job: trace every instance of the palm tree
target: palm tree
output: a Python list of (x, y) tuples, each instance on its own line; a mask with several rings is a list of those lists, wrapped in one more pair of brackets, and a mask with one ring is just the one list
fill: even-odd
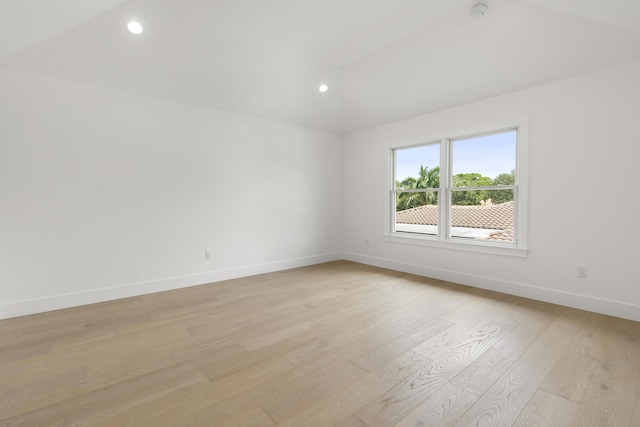
[[(439, 166), (429, 169), (428, 167), (420, 166), (420, 170), (417, 178), (412, 177), (408, 177), (401, 181), (396, 181), (396, 189), (401, 190), (436, 189), (440, 187), (439, 178)], [(408, 209), (419, 206), (426, 205), (432, 205), (437, 204), (437, 192), (428, 191), (422, 192), (396, 192), (396, 211)]]

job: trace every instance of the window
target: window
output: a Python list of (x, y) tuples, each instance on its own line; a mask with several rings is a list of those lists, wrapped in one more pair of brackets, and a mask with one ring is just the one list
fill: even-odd
[(444, 246), (454, 248), (521, 256), (526, 256), (526, 141), (522, 124), (494, 131), (449, 137), (422, 144), (392, 149), (392, 180), (390, 194), (390, 228), (388, 237), (395, 241)]

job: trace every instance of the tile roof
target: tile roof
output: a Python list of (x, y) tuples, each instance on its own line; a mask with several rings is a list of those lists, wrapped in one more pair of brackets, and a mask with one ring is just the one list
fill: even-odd
[[(451, 227), (458, 227), (488, 229), (497, 230), (489, 235), (489, 240), (508, 241), (513, 241), (514, 205), (513, 201), (509, 202), (485, 206), (452, 206), (451, 215)], [(438, 209), (437, 205), (427, 205), (396, 212), (396, 223), (403, 224), (432, 225), (437, 225)]]

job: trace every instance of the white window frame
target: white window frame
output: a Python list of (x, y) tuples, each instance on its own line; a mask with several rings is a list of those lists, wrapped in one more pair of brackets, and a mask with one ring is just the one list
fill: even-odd
[[(430, 138), (422, 138), (418, 141), (411, 141), (389, 147), (389, 186), (386, 190), (386, 204), (388, 208), (385, 216), (386, 228), (383, 239), (387, 242), (428, 246), (446, 249), (469, 251), (519, 257), (526, 257), (528, 253), (528, 138), (528, 119), (522, 119), (491, 126), (486, 126), (446, 133)], [(504, 132), (511, 130), (516, 130), (516, 185), (501, 187), (514, 189), (514, 243), (496, 242), (451, 237), (449, 224), (450, 220), (451, 180), (452, 157), (451, 149), (453, 141)], [(434, 144), (440, 143), (440, 187), (438, 191), (438, 235), (429, 235), (394, 231), (395, 225), (395, 150)]]

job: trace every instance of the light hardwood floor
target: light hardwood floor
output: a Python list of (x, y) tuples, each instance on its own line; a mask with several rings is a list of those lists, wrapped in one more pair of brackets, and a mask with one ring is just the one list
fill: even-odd
[(340, 426), (345, 427), (382, 426), (640, 426), (640, 323), (629, 321), (353, 263), (343, 261), (47, 313), (0, 321), (0, 426)]

